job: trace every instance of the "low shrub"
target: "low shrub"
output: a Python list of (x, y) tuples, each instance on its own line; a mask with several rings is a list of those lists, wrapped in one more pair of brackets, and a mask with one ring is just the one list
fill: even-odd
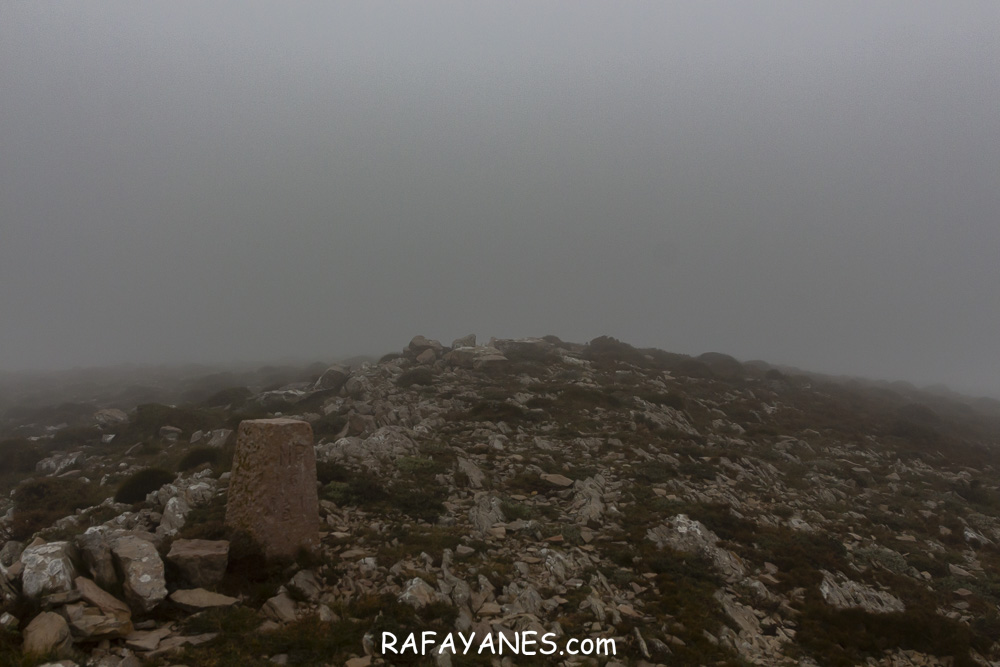
[(43, 458), (44, 454), (37, 445), (25, 439), (7, 439), (0, 442), (0, 470), (7, 472), (16, 472), (29, 473), (35, 471), (35, 464)]
[(862, 663), (868, 657), (881, 656), (885, 651), (895, 649), (914, 650), (942, 657), (952, 657), (956, 667), (970, 667), (976, 664), (968, 653), (974, 637), (967, 626), (936, 613), (933, 608), (908, 608), (905, 612), (885, 613), (871, 613), (858, 609), (836, 610), (817, 598), (805, 603), (796, 641), (822, 665), (832, 667), (847, 667)]
[(182, 458), (178, 464), (177, 468), (178, 472), (189, 470), (205, 463), (214, 464), (219, 461), (221, 454), (220, 450), (216, 448), (207, 446), (201, 446), (189, 450)]
[(161, 468), (148, 468), (139, 471), (125, 479), (119, 486), (114, 497), (115, 501), (128, 504), (139, 502), (145, 499), (148, 494), (158, 489), (165, 484), (172, 482), (176, 478), (174, 474)]
[(76, 511), (99, 503), (104, 499), (99, 487), (79, 479), (40, 478), (28, 480), (19, 485), (13, 492), (14, 509), (13, 520), (10, 531), (13, 539), (25, 540), (39, 530)]
[(97, 426), (71, 426), (59, 430), (54, 435), (51, 442), (51, 449), (56, 450), (60, 450), (85, 445), (95, 444), (99, 443), (103, 432)]
[(350, 471), (342, 465), (334, 462), (317, 460), (316, 464), (317, 474), (317, 479), (321, 485), (325, 486), (332, 482), (347, 482), (352, 476)]
[(160, 428), (164, 426), (172, 426), (181, 429), (184, 433), (189, 434), (198, 430), (209, 430), (220, 426), (219, 420), (209, 413), (198, 409), (174, 407), (155, 403), (137, 405), (135, 418), (132, 427), (137, 435), (158, 436)]

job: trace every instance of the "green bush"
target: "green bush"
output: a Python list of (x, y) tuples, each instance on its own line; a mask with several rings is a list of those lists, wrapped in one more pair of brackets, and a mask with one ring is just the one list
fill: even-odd
[(176, 476), (172, 473), (160, 468), (148, 468), (139, 471), (130, 476), (121, 483), (114, 497), (115, 502), (128, 503), (134, 503), (143, 501), (149, 493), (155, 491), (165, 484), (172, 482)]
[(77, 510), (100, 503), (104, 499), (99, 487), (73, 478), (42, 478), (25, 481), (13, 491), (14, 510), (11, 537), (15, 539), (24, 540), (43, 528), (47, 527), (57, 520), (73, 513)]
[(7, 472), (16, 472), (29, 473), (35, 471), (35, 464), (45, 456), (37, 445), (25, 439), (7, 439), (0, 442), (0, 470)]
[(209, 446), (194, 447), (186, 453), (178, 464), (178, 472), (189, 470), (205, 463), (214, 464), (218, 462), (220, 458), (220, 450)]
[(340, 464), (328, 461), (316, 461), (317, 478), (321, 485), (325, 486), (332, 482), (347, 482), (352, 476), (351, 472), (346, 468)]
[(333, 412), (312, 423), (314, 437), (317, 442), (323, 438), (333, 439), (342, 431), (347, 422), (347, 416)]
[(953, 658), (955, 667), (970, 667), (976, 664), (969, 656), (969, 649), (974, 637), (967, 626), (936, 613), (933, 607), (909, 608), (903, 612), (876, 614), (857, 609), (836, 610), (820, 600), (812, 599), (804, 607), (797, 639), (798, 643), (822, 665), (832, 667), (847, 667), (862, 663), (868, 656), (875, 657), (895, 648), (914, 650), (933, 655)]

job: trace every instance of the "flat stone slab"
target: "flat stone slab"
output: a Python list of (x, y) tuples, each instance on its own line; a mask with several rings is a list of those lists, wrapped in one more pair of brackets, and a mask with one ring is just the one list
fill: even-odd
[(169, 596), (171, 600), (183, 609), (190, 611), (199, 611), (205, 609), (229, 607), (239, 602), (239, 599), (212, 592), (199, 588), (196, 589), (183, 589), (175, 591)]

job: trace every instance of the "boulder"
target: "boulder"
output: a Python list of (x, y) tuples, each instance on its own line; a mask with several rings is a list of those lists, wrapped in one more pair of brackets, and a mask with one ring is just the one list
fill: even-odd
[(210, 587), (221, 581), (225, 574), (228, 563), (229, 541), (189, 540), (180, 539), (173, 542), (166, 559), (174, 564), (185, 581), (197, 587)]
[(20, 561), (23, 565), (22, 584), (22, 592), (28, 599), (37, 600), (45, 595), (68, 592), (74, 588), (74, 579), (77, 575), (73, 562), (74, 551), (72, 543), (61, 541), (27, 547), (21, 554)]
[(210, 432), (207, 442), (207, 446), (219, 448), (223, 446), (233, 432), (232, 429), (218, 429)]
[(475, 505), (470, 509), (469, 516), (473, 528), (481, 534), (486, 533), (492, 526), (505, 520), (502, 508), (502, 503), (500, 499), (486, 493), (477, 494)]
[(180, 437), (182, 433), (182, 429), (172, 426), (166, 425), (159, 428), (159, 437), (172, 442), (176, 442)]
[(492, 366), (507, 361), (507, 357), (494, 347), (484, 346), (477, 347), (457, 347), (444, 355), (443, 361), (450, 366), (468, 369), (478, 369)]
[(506, 358), (518, 361), (538, 361), (554, 353), (554, 345), (543, 339), (537, 338), (524, 338), (520, 339), (496, 339), (492, 341), (494, 347), (500, 351)]
[(25, 629), (23, 635), (23, 652), (27, 655), (43, 656), (53, 653), (61, 657), (67, 656), (71, 648), (72, 640), (69, 626), (66, 621), (61, 615), (51, 612), (42, 612), (31, 621)]
[(436, 361), (437, 357), (437, 351), (433, 349), (427, 349), (417, 355), (415, 359), (417, 363), (427, 365), (432, 364)]
[(337, 364), (334, 364), (328, 368), (316, 382), (315, 389), (320, 390), (337, 391), (342, 388), (350, 376), (350, 372), (348, 368)]
[(79, 451), (74, 452), (60, 453), (44, 459), (36, 463), (36, 472), (49, 476), (57, 476), (76, 468), (80, 468), (86, 462), (86, 457), (83, 452)]
[(154, 545), (150, 542), (133, 535), (125, 535), (115, 540), (111, 548), (116, 568), (120, 574), (126, 599), (134, 612), (142, 614), (148, 613), (166, 598), (167, 594), (163, 563)]
[(694, 520), (683, 514), (678, 514), (663, 524), (647, 531), (646, 538), (652, 541), (659, 547), (668, 547), (680, 552), (698, 554), (710, 560), (716, 570), (729, 583), (740, 582), (745, 576), (745, 567), (742, 561), (735, 553), (717, 546), (719, 538), (701, 522)]
[(405, 351), (409, 356), (415, 357), (427, 350), (432, 350), (436, 353), (440, 353), (443, 349), (443, 345), (439, 341), (426, 338), (419, 335), (412, 338)]
[(128, 415), (123, 411), (119, 409), (103, 409), (95, 412), (94, 419), (97, 424), (101, 426), (110, 426), (128, 423)]
[(869, 586), (848, 579), (842, 575), (835, 577), (829, 572), (823, 571), (823, 580), (820, 585), (820, 591), (825, 602), (838, 609), (856, 608), (872, 613), (880, 613), (901, 612), (905, 611), (905, 605), (899, 598), (887, 592), (875, 590)]
[(131, 620), (131, 615), (126, 605), (125, 611), (117, 610), (106, 611), (80, 602), (64, 606), (62, 610), (67, 619), (72, 635), (82, 639), (108, 639), (125, 637), (133, 631)]
[(473, 333), (456, 339), (453, 341), (451, 346), (453, 349), (463, 347), (476, 347), (476, 335)]
[(239, 426), (237, 444), (228, 494), (226, 524), (231, 528), (245, 532), (260, 544), (266, 556), (294, 556), (300, 548), (314, 549), (319, 543), (319, 513), (315, 456), (311, 426), (302, 420), (280, 419), (245, 420)]
[(322, 584), (314, 573), (308, 570), (302, 570), (295, 574), (287, 586), (290, 590), (296, 593), (304, 599), (314, 602), (318, 600), (322, 591)]
[(171, 537), (177, 534), (186, 522), (186, 518), (192, 509), (182, 496), (176, 496), (167, 501), (163, 511), (160, 523), (156, 530), (156, 534), (162, 537)]
[(576, 515), (578, 523), (585, 524), (589, 522), (599, 522), (606, 509), (603, 499), (605, 485), (605, 481), (602, 475), (597, 476), (577, 482), (575, 486), (575, 496), (571, 511)]
[(93, 580), (101, 587), (105, 589), (114, 588), (118, 582), (111, 553), (111, 547), (104, 527), (92, 527), (76, 538), (76, 544), (79, 550), (84, 568)]
[(419, 577), (415, 577), (408, 581), (399, 597), (399, 601), (418, 609), (435, 602), (448, 601), (445, 597), (436, 591), (425, 581)]
[(282, 593), (269, 599), (264, 605), (261, 610), (265, 616), (279, 623), (291, 623), (297, 620), (297, 614), (294, 600), (285, 593)]
[(25, 547), (24, 543), (16, 540), (10, 540), (5, 543), (0, 551), (0, 568), (4, 569), (8, 568), (18, 561)]
[(81, 596), (82, 600), (104, 612), (111, 613), (119, 613), (131, 617), (131, 611), (128, 605), (104, 590), (93, 581), (85, 577), (80, 576), (75, 579), (75, 584)]
[(456, 465), (458, 472), (464, 474), (468, 481), (469, 487), (473, 489), (482, 489), (485, 478), (485, 473), (472, 461), (462, 457), (458, 457)]
[(339, 461), (346, 461), (359, 464), (373, 472), (380, 472), (401, 457), (418, 455), (419, 449), (407, 430), (398, 426), (385, 426), (375, 431), (371, 436), (363, 439), (355, 437), (342, 438), (334, 443), (322, 445), (319, 449), (319, 454), (324, 460)]

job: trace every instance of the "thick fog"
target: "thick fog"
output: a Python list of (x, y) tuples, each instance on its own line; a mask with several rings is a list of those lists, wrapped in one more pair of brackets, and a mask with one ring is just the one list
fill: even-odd
[(578, 342), (606, 333), (637, 345), (688, 353), (716, 351), (821, 371), (908, 380), (1000, 395), (1000, 4), (993, 2), (906, 2), (767, 3), (490, 3), (0, 2), (0, 369), (30, 369), (121, 363), (320, 360), (400, 349), (417, 333), (445, 341), (473, 331), (482, 338), (554, 335)]

